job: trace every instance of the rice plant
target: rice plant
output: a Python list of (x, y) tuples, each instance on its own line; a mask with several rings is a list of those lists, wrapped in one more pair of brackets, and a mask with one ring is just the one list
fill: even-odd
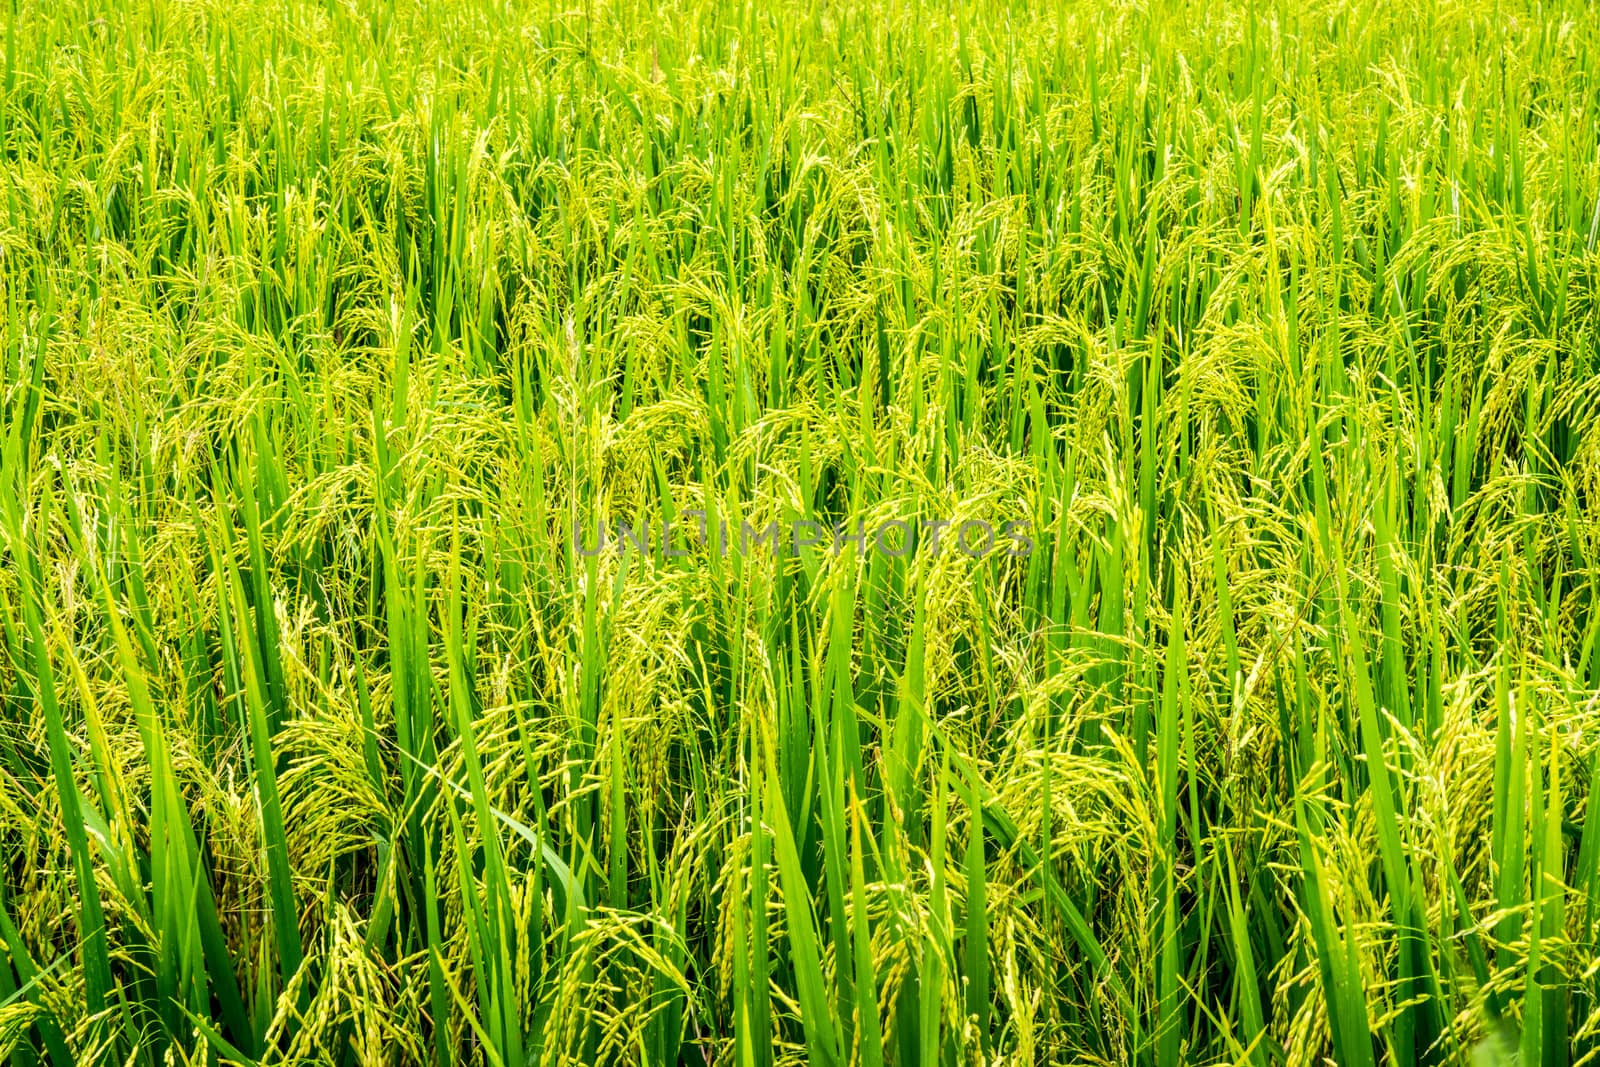
[(13, 0), (0, 19), (0, 1053), (13, 1064), (674, 1065), (1240, 1064), (1589, 1064), (1600, 1046), (1600, 250), (1600, 15), (1579, 0), (1222, 0), (1218, 3), (854, 0)]

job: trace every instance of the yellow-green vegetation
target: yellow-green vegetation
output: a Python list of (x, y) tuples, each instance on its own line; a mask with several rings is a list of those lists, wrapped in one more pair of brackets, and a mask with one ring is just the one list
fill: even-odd
[[(0, 38), (0, 1053), (16, 1064), (527, 1064), (776, 1065), (1579, 1063), (1600, 1049), (1600, 817), (1591, 783), (1600, 755), (1600, 17), (1578, 0), (1269, 0), (1210, 3), (592, 0), (11, 0)], [(821, 544), (580, 549), (600, 529), (695, 525), (820, 524)], [(835, 540), (834, 527), (1028, 522), (1032, 553)]]

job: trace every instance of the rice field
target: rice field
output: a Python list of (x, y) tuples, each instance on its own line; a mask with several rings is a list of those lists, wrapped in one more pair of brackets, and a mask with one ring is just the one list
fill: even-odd
[(1600, 1043), (1600, 226), (1600, 14), (1577, 0), (1219, 0), (1215, 3), (846, 0), (10, 0), (0, 98), (0, 1049), (12, 1065), (850, 1065), (1584, 1065)]

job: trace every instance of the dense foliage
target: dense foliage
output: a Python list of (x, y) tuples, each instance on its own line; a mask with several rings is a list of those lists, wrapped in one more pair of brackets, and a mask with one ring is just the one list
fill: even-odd
[[(1262, 0), (1251, 4), (621, 0), (67, 0), (11, 0), (0, 77), (0, 1052), (18, 1064), (1028, 1064), (1576, 1063), (1600, 1047), (1600, 824), (1590, 783), (1600, 755), (1600, 17), (1577, 0)], [(750, 545), (684, 536), (675, 552), (598, 532), (699, 524), (784, 534)], [(1033, 551), (964, 552), (947, 530), (1025, 521)], [(894, 549), (852, 533), (902, 523)]]

